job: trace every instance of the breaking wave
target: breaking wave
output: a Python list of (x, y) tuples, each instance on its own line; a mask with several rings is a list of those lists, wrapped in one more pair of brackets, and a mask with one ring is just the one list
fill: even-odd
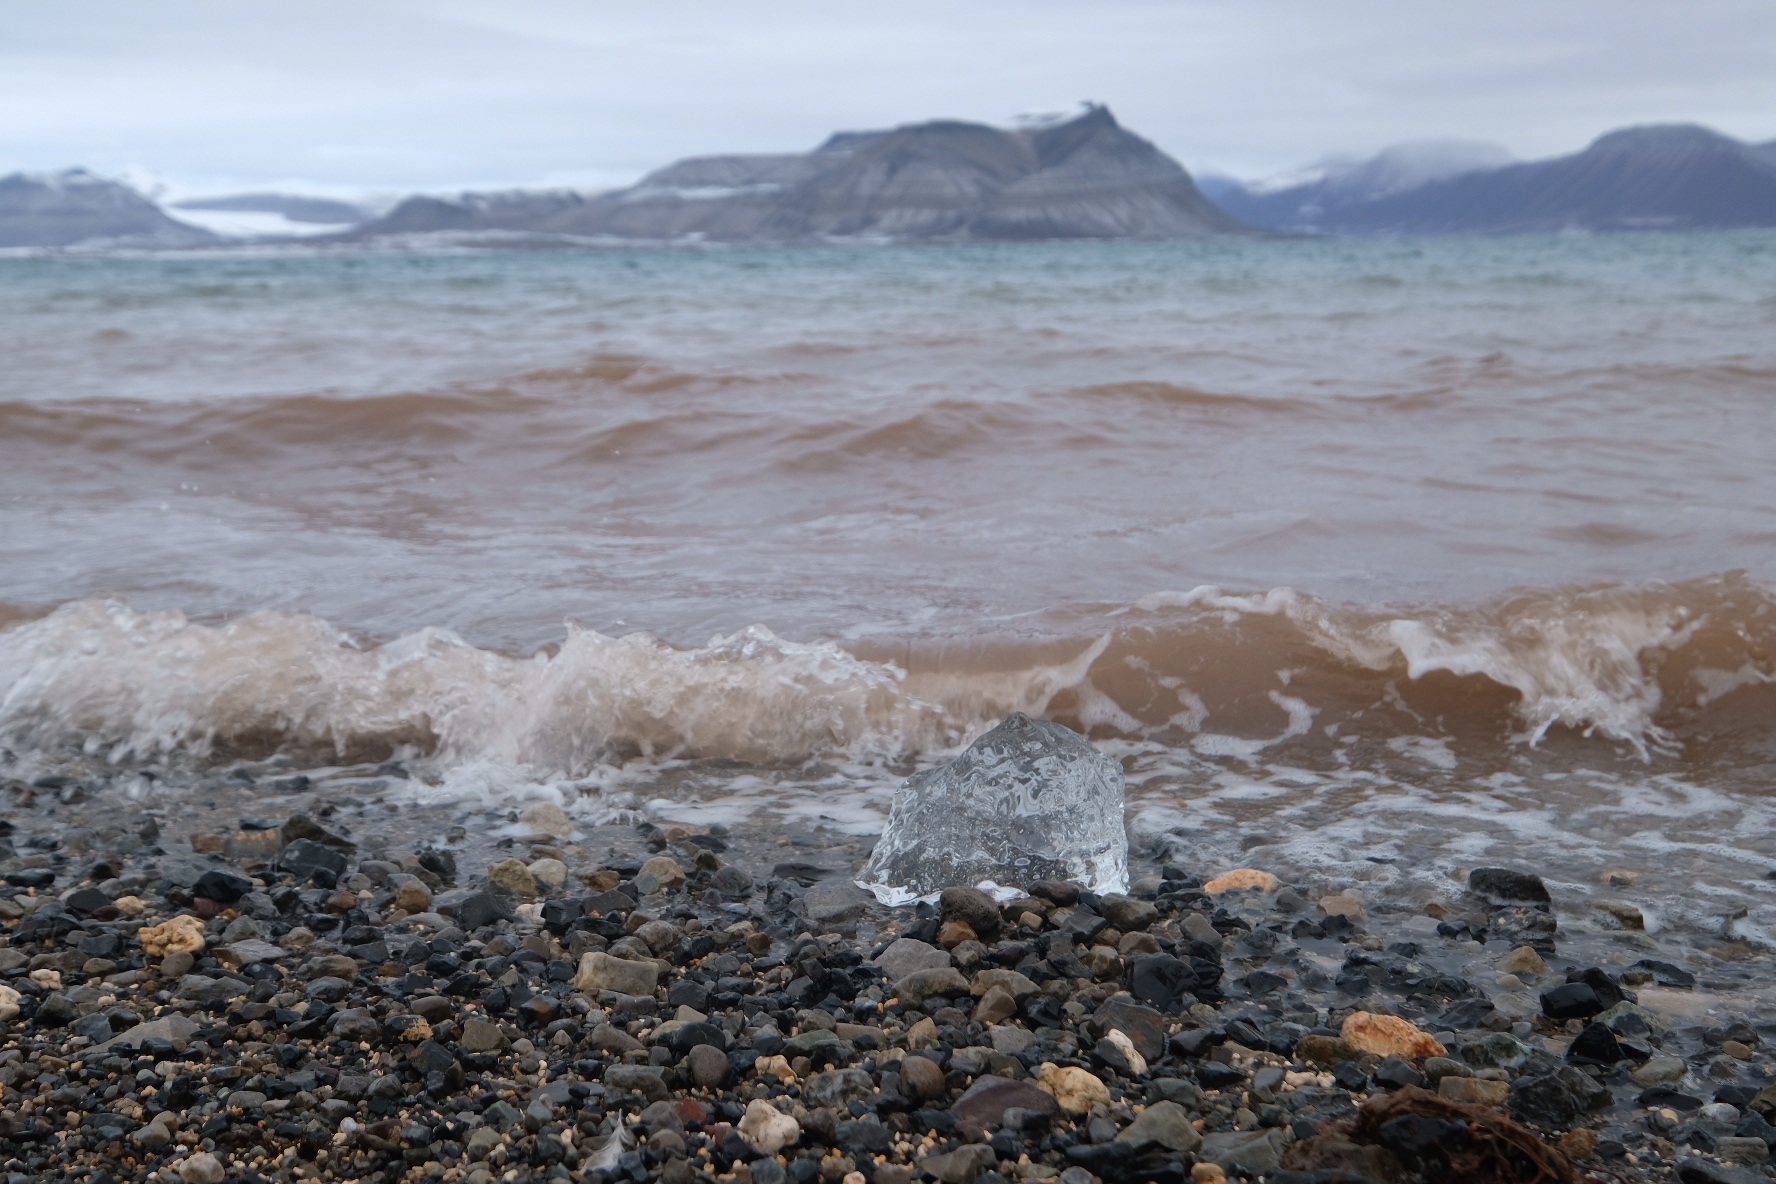
[(67, 604), (36, 619), (0, 610), (0, 737), (16, 751), (76, 749), (117, 760), (180, 752), (206, 757), (287, 752), (372, 759), (405, 752), (445, 768), (491, 762), (541, 775), (580, 776), (601, 764), (631, 760), (710, 759), (783, 766), (818, 758), (888, 761), (949, 752), (1014, 709), (1057, 719), (1099, 738), (1142, 738), (1223, 755), (1272, 750), (1310, 761), (1357, 741), (1436, 735), (1459, 752), (1563, 742), (1607, 742), (1635, 761), (1719, 760), (1766, 745), (1776, 699), (1776, 596), (1742, 575), (1724, 575), (1675, 584), (1534, 590), (1476, 605), (1388, 612), (1333, 604), (1287, 588), (1248, 594), (1208, 588), (1050, 614), (1041, 633), (840, 644), (786, 640), (757, 625), (688, 649), (641, 632), (618, 638), (571, 626), (558, 644), (526, 658), (484, 650), (433, 627), (376, 645), (305, 613), (262, 612), (215, 624), (99, 598)]

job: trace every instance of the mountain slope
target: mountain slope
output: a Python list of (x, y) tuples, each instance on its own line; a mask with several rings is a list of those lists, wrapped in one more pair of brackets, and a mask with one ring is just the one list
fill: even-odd
[(719, 241), (795, 242), (858, 237), (929, 241), (1071, 238), (1177, 238), (1254, 232), (1204, 198), (1180, 164), (1118, 125), (1106, 107), (1092, 107), (1076, 118), (1033, 129), (1008, 130), (958, 121), (935, 121), (880, 131), (836, 134), (808, 155), (708, 156), (681, 161), (655, 172), (630, 189), (592, 196), (465, 194), (453, 200), (414, 197), (360, 231), (364, 236), (430, 230), (491, 230), (661, 240), (695, 237)]
[(1776, 152), (1771, 145), (1749, 145), (1696, 125), (1654, 125), (1617, 130), (1600, 137), (1583, 151), (1555, 159), (1466, 171), (1399, 190), (1350, 200), (1330, 199), (1323, 181), (1266, 193), (1249, 186), (1217, 195), (1228, 208), (1251, 220), (1282, 228), (1353, 234), (1547, 233), (1568, 231), (1717, 230), (1776, 226)]
[(159, 207), (126, 185), (102, 179), (79, 168), (55, 174), (14, 173), (0, 178), (0, 247), (64, 247), (101, 242), (117, 245), (164, 246), (198, 245), (218, 241), (212, 233), (171, 219)]

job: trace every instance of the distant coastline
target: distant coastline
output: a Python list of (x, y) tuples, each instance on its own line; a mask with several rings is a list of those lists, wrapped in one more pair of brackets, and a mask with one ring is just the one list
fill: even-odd
[(418, 246), (527, 246), (878, 243), (990, 243), (1044, 241), (1156, 241), (1268, 235), (1381, 236), (1718, 231), (1776, 227), (1776, 142), (1752, 145), (1691, 124), (1633, 127), (1606, 133), (1580, 152), (1547, 160), (1515, 163), (1498, 147), (1453, 140), (1399, 145), (1364, 160), (1327, 162), (1265, 182), (1193, 176), (1177, 161), (1119, 123), (1107, 107), (1093, 105), (1077, 115), (1009, 129), (940, 119), (878, 131), (838, 132), (808, 153), (703, 156), (673, 162), (626, 188), (597, 193), (521, 189), (410, 196), (383, 211), (333, 199), (264, 192), (188, 198), (164, 208), (126, 185), (81, 170), (0, 177), (0, 249), (191, 249), (248, 243), (340, 245), (405, 242)]

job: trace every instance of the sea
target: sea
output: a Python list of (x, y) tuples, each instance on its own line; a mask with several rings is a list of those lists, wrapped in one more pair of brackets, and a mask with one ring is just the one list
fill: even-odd
[(484, 819), (544, 799), (591, 823), (637, 817), (878, 834), (897, 785), (1017, 710), (1066, 723), (1123, 761), (1135, 849), (1210, 872), (1246, 865), (1408, 908), (1458, 893), (1467, 869), (1496, 864), (1543, 875), (1570, 929), (1629, 944), (1676, 940), (1725, 961), (1776, 942), (1776, 235), (1757, 233), (1444, 239), (528, 250), (441, 243), (7, 256), (0, 269), (0, 770), (14, 787), (106, 775), (176, 815), (182, 788), (236, 766), (334, 772), (396, 761), (411, 775), (389, 791)]

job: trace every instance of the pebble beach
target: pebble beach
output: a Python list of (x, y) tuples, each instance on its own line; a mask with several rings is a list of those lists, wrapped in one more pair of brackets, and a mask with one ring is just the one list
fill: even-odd
[(1776, 1130), (1764, 1017), (1720, 988), (1713, 957), (1650, 938), (1564, 950), (1560, 911), (1534, 868), (1470, 870), (1465, 893), (1397, 906), (1251, 867), (1197, 866), (1176, 852), (1133, 851), (1129, 893), (1097, 895), (1068, 882), (1037, 882), (1011, 901), (956, 887), (930, 903), (888, 910), (851, 882), (872, 841), (821, 829), (697, 826), (639, 819), (593, 827), (540, 803), (474, 832), (418, 805), (376, 829), (294, 769), (240, 766), (188, 810), (145, 809), (97, 780), (13, 781), (0, 904), (0, 1133), (9, 1183), (438, 1182), (623, 1181), (864, 1184), (1137, 1181), (1764, 1180)]

